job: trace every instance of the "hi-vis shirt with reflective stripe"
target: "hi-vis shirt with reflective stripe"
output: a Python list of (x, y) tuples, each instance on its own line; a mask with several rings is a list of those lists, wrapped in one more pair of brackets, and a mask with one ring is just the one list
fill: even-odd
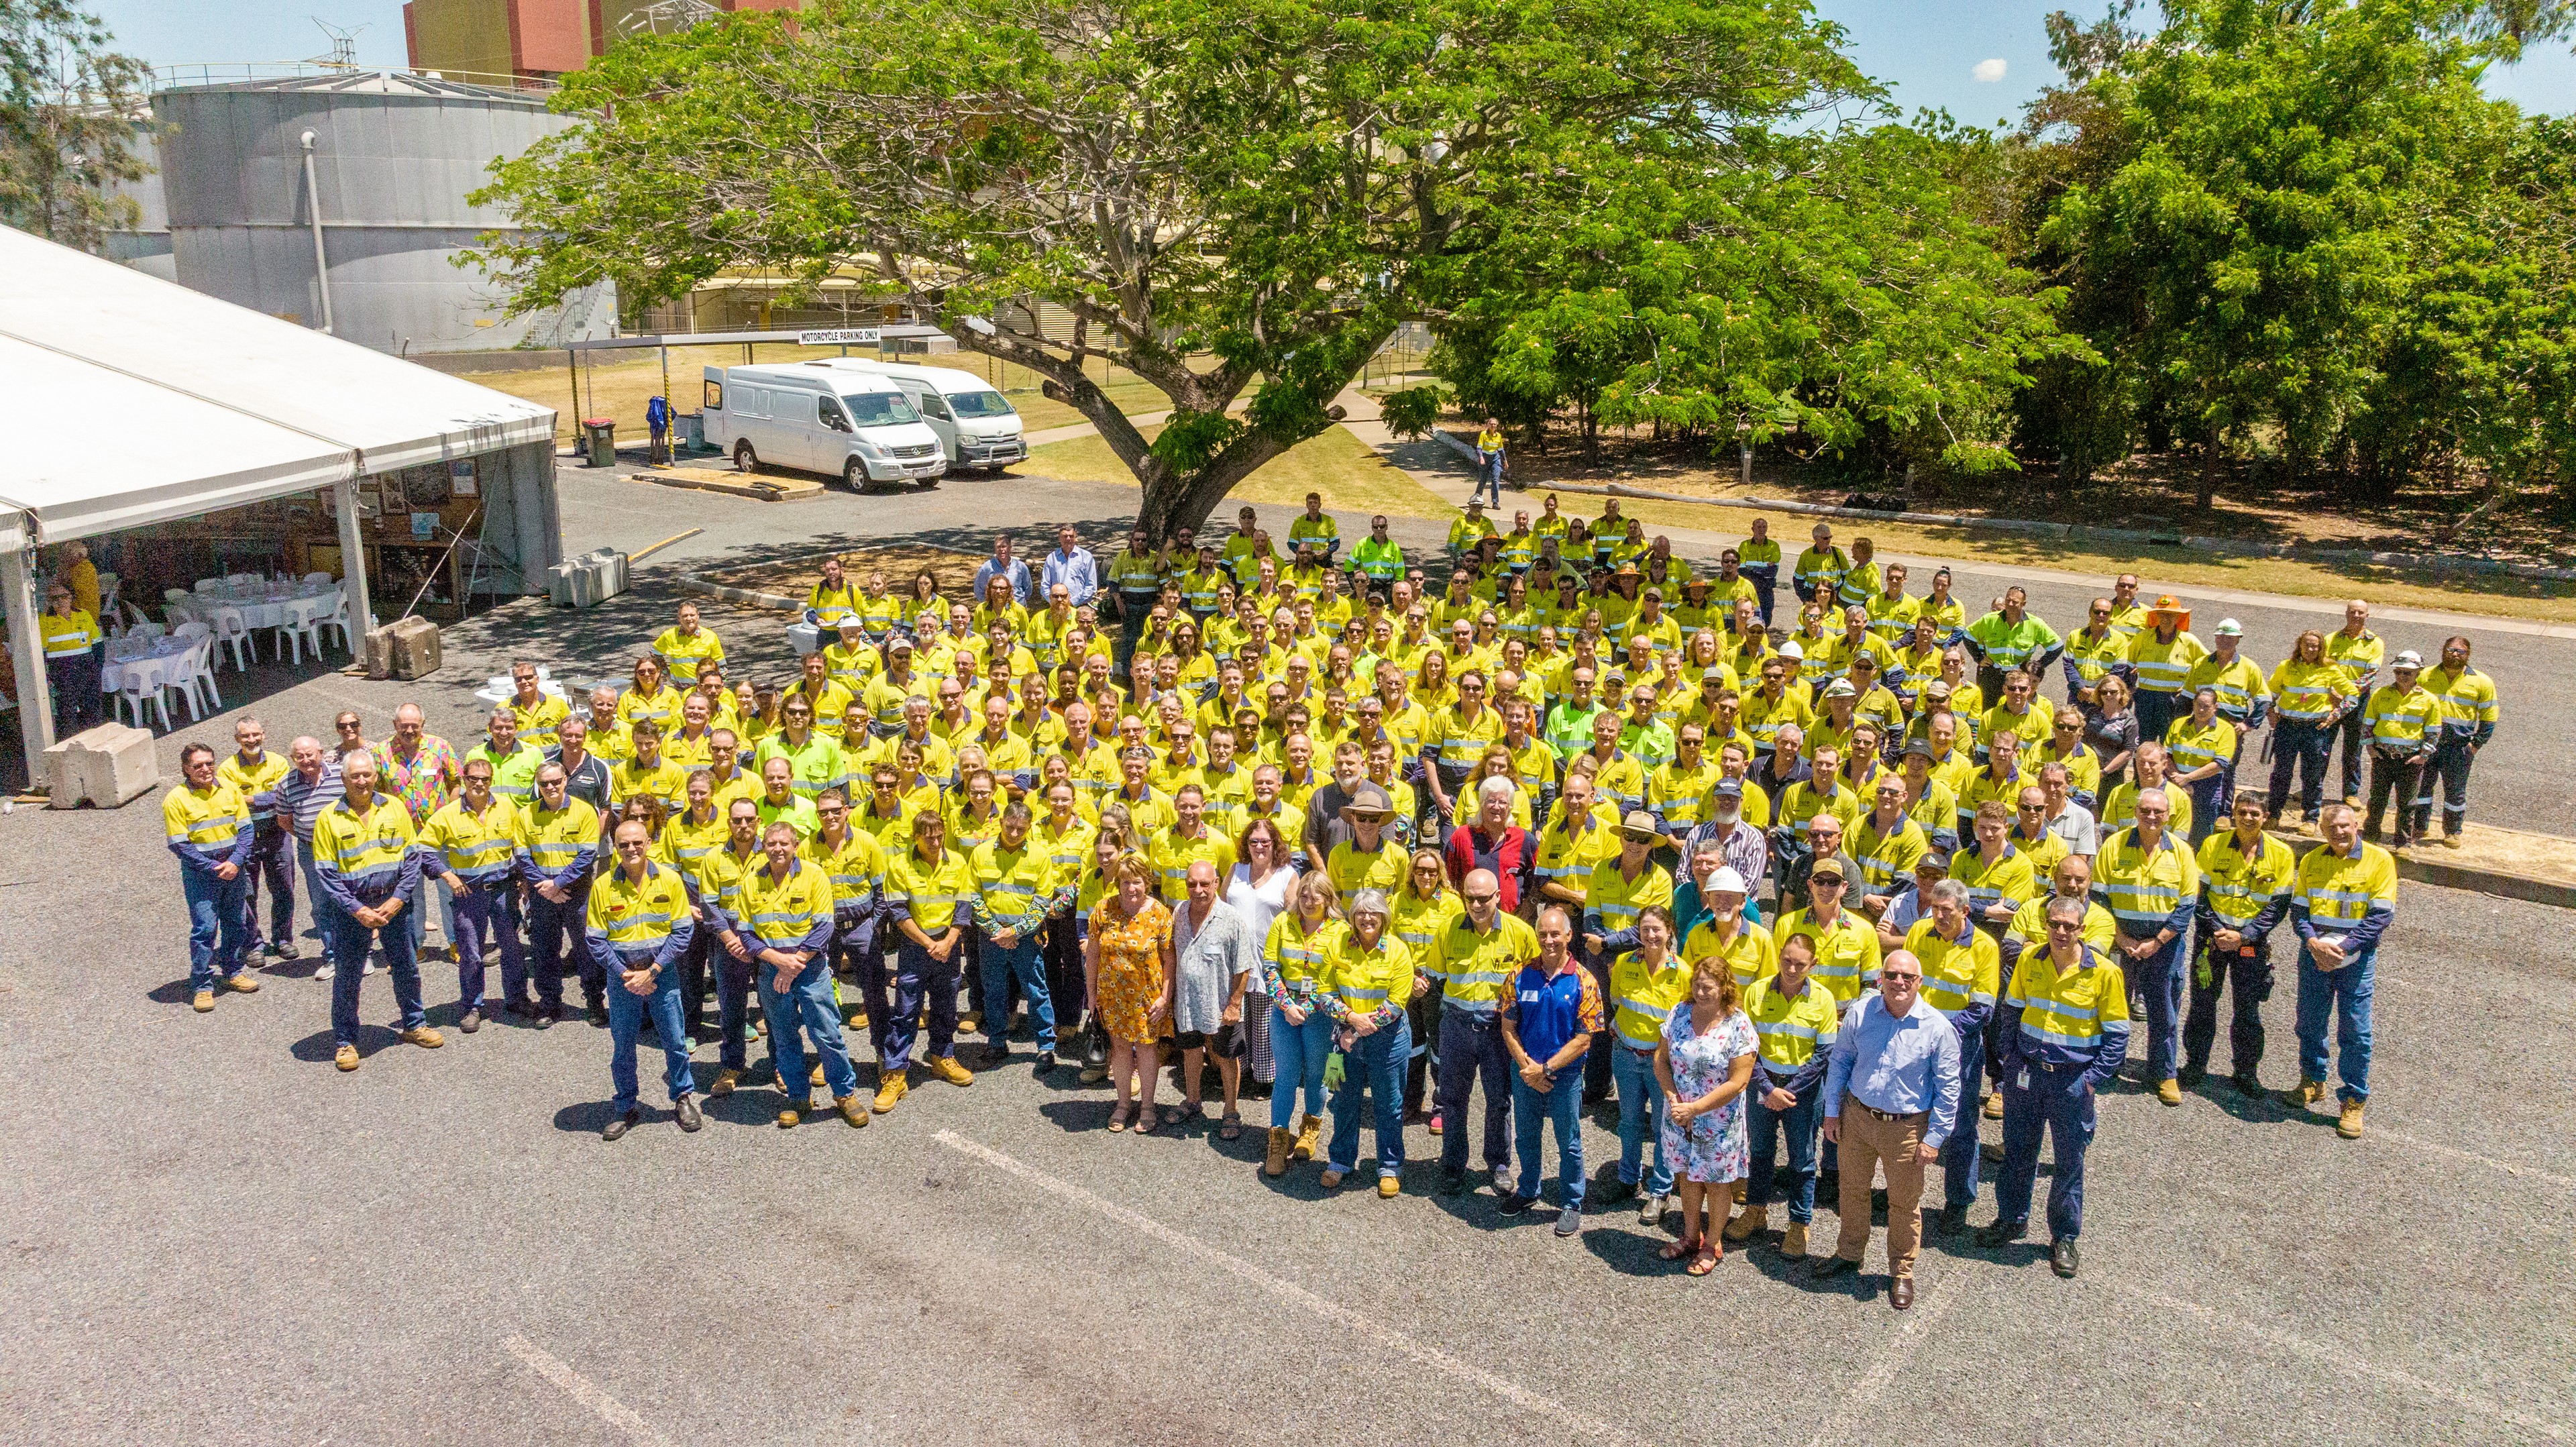
[(519, 849), (539, 875), (558, 876), (575, 865), (585, 851), (596, 852), (601, 834), (601, 823), (597, 813), (587, 801), (568, 797), (564, 808), (549, 810), (541, 804), (519, 812)]
[(2275, 712), (2285, 718), (2311, 723), (2321, 722), (2334, 709), (2334, 695), (2339, 693), (2348, 697), (2352, 691), (2351, 679), (2343, 668), (2332, 662), (2304, 663), (2286, 660), (2274, 669), (2269, 684), (2275, 699)]
[(2412, 753), (2423, 747), (2428, 736), (2437, 737), (2443, 715), (2441, 701), (2418, 684), (2403, 691), (2393, 683), (2373, 690), (2365, 706), (2365, 728), (2372, 743), (2399, 753)]
[(1678, 954), (1667, 952), (1662, 969), (1649, 969), (1638, 952), (1622, 953), (1611, 969), (1612, 1028), (1626, 1045), (1642, 1050), (1653, 1050), (1673, 1009), (1689, 996), (1691, 971)]
[(2482, 726), (2490, 728), (2499, 720), (2498, 698), (2492, 679), (2473, 667), (2464, 666), (2455, 677), (2446, 667), (2436, 667), (2425, 672), (2419, 677), (2419, 685), (2440, 700), (2445, 730), (2462, 737), (2474, 736)]
[(1310, 933), (1296, 911), (1292, 895), (1291, 907), (1275, 917), (1263, 948), (1264, 980), (1274, 999), (1304, 1000), (1314, 992), (1324, 959), (1345, 926), (1330, 914)]
[(475, 885), (509, 873), (518, 832), (517, 809), (508, 801), (495, 796), (480, 814), (471, 811), (462, 795), (435, 811), (418, 833), (418, 846), (438, 854), (442, 868)]
[(1454, 768), (1469, 768), (1479, 760), (1486, 746), (1503, 737), (1505, 730), (1500, 711), (1491, 707), (1480, 707), (1472, 719), (1460, 708), (1442, 709), (1434, 724), (1440, 764)]
[(630, 880), (623, 868), (614, 869), (590, 892), (587, 910), (587, 932), (592, 941), (603, 944), (618, 962), (639, 968), (647, 959), (672, 954), (675, 938), (683, 948), (694, 927), (687, 893), (678, 871), (648, 862), (643, 880)]
[(1809, 1065), (1819, 1053), (1829, 1051), (1839, 1029), (1838, 1003), (1828, 992), (1811, 984), (1794, 998), (1781, 992), (1777, 976), (1755, 982), (1746, 993), (1744, 1008), (1757, 1034), (1757, 1054), (1762, 1065), (1778, 1077), (1794, 1076)]
[(2188, 773), (2212, 762), (2232, 763), (2236, 755), (2237, 729), (2225, 717), (2214, 717), (2207, 726), (2196, 724), (2188, 714), (2173, 719), (2164, 741), (2173, 759), (2174, 769)]
[(1953, 854), (1951, 876), (1969, 890), (1973, 910), (1981, 917), (1986, 909), (1998, 903), (2008, 903), (2016, 910), (2043, 888), (2032, 857), (2007, 841), (1991, 859), (1974, 847), (1964, 848)]
[(850, 828), (837, 848), (828, 846), (820, 832), (802, 843), (799, 854), (823, 868), (831, 880), (835, 906), (854, 904), (876, 892), (883, 880), (887, 863), (886, 854), (874, 837), (863, 830)]
[(1458, 895), (1445, 890), (1427, 899), (1415, 895), (1409, 887), (1390, 894), (1391, 913), (1386, 932), (1404, 943), (1418, 967), (1427, 975), (1438, 977), (1437, 958), (1440, 937), (1463, 912), (1463, 905)]
[(2288, 893), (2297, 870), (2297, 858), (2286, 843), (2267, 834), (2261, 836), (2251, 855), (2240, 848), (2232, 828), (2213, 833), (2199, 848), (2197, 858), (2210, 908), (2222, 927), (2237, 928), (2259, 917), (2275, 898)]
[(45, 613), (39, 617), (45, 656), (50, 659), (76, 657), (89, 653), (100, 637), (95, 621), (89, 613), (76, 609), (68, 615)]
[(2202, 641), (2187, 631), (2178, 632), (2171, 643), (2161, 642), (2153, 632), (2141, 632), (2132, 643), (2129, 660), (2136, 673), (2138, 691), (2175, 694), (2183, 688), (2191, 671), (2209, 653)]
[(978, 897), (974, 870), (964, 855), (944, 848), (936, 863), (924, 861), (912, 847), (890, 857), (885, 871), (886, 901), (898, 918), (908, 917), (926, 934), (936, 937), (951, 928), (961, 910), (971, 913)]
[(230, 784), (220, 779), (203, 791), (183, 783), (166, 794), (163, 808), (166, 838), (172, 847), (188, 846), (207, 855), (228, 856), (233, 853), (240, 833), (251, 825), (244, 796)]
[(1807, 936), (1815, 947), (1816, 961), (1809, 976), (1843, 1004), (1855, 1000), (1878, 972), (1882, 952), (1874, 929), (1856, 910), (1842, 909), (1830, 927), (1819, 925), (1804, 908), (1784, 915), (1774, 936), (1775, 948), (1784, 947), (1792, 936)]
[(2196, 902), (2200, 884), (2197, 860), (2169, 828), (2152, 851), (2141, 849), (2133, 829), (2123, 829), (2105, 841), (2097, 858), (2094, 891), (2103, 898), (2125, 933), (2135, 936), (2150, 935), (2164, 927), (2179, 903)]
[(1894, 828), (1882, 835), (1878, 828), (1874, 811), (1864, 816), (1849, 837), (1849, 850), (1862, 869), (1865, 882), (1871, 892), (1886, 890), (1893, 882), (1908, 879), (1930, 846), (1923, 830), (1912, 818), (1900, 816)]
[(1922, 970), (1921, 990), (1924, 998), (1950, 1018), (1978, 1006), (1993, 1007), (2000, 984), (2000, 952), (1993, 938), (1971, 923), (1965, 926), (1964, 940), (1942, 936), (1934, 919), (1927, 914), (1908, 930), (1905, 949), (1916, 955)]
[(1492, 1013), (1497, 1007), (1519, 967), (1538, 957), (1539, 949), (1534, 929), (1523, 919), (1498, 912), (1492, 929), (1479, 932), (1463, 913), (1438, 935), (1435, 952), (1426, 958), (1425, 973), (1442, 982), (1443, 997), (1450, 1005), (1476, 1013)]
[(2081, 967), (2059, 973), (2044, 945), (2030, 949), (2022, 957), (2004, 991), (2002, 1005), (2020, 1009), (2021, 1053), (2052, 1066), (2092, 1066), (2107, 1052), (2113, 1062), (2124, 1056), (2130, 1027), (2123, 970), (2086, 946)]
[(1670, 875), (1650, 857), (1633, 880), (1623, 873), (1619, 857), (1614, 856), (1597, 865), (1588, 876), (1585, 896), (1587, 913), (1599, 916), (1604, 934), (1634, 929), (1645, 906), (1661, 905), (1670, 910), (1673, 900), (1673, 883)]
[(1724, 957), (1742, 992), (1778, 969), (1778, 957), (1774, 939), (1767, 927), (1741, 920), (1734, 938), (1721, 943), (1714, 918), (1694, 924), (1683, 941), (1681, 954), (1692, 966), (1713, 955)]
[(2249, 660), (2240, 655), (2232, 662), (2222, 664), (2214, 654), (2193, 667), (2186, 680), (2186, 690), (2194, 695), (2203, 687), (2213, 688), (2220, 712), (2233, 722), (2245, 719), (2258, 699), (2268, 698), (2269, 690), (2262, 672)]
[(709, 854), (723, 849), (729, 839), (730, 829), (725, 809), (717, 806), (703, 823), (686, 812), (671, 816), (654, 846), (656, 859), (681, 869), (685, 877), (694, 876), (702, 859)]
[(724, 918), (729, 918), (734, 914), (741, 881), (754, 869), (765, 866), (765, 853), (756, 845), (745, 854), (735, 854), (728, 842), (701, 856), (689, 878), (695, 890), (697, 903)]
[(764, 857), (759, 865), (747, 871), (736, 886), (731, 912), (736, 930), (755, 935), (759, 946), (778, 948), (819, 948), (828, 941), (834, 914), (830, 876), (820, 867), (808, 860), (793, 859), (786, 879), (774, 879)]
[[(326, 808), (315, 824), (314, 848), (317, 865), (335, 870), (350, 893), (364, 900), (370, 891), (397, 880), (417, 838), (408, 807), (399, 798), (379, 793), (363, 814), (352, 809), (344, 796)], [(590, 838), (596, 839), (595, 821)]]
[(2338, 857), (2330, 847), (2315, 848), (2300, 860), (2294, 882), (2294, 898), (2307, 907), (2313, 928), (2320, 934), (2339, 935), (2359, 927), (2373, 905), (2395, 906), (2397, 878), (2393, 858), (2384, 848), (2360, 841), (2351, 857)]
[(1015, 850), (996, 840), (975, 847), (969, 861), (978, 892), (973, 914), (979, 926), (989, 931), (1007, 928), (1025, 930), (1032, 927), (1031, 915), (1041, 915), (1051, 901), (1063, 875), (1049, 847), (1032, 833)]
[(1389, 1026), (1409, 1001), (1415, 969), (1412, 953), (1399, 941), (1383, 935), (1376, 946), (1362, 949), (1358, 935), (1346, 928), (1338, 933), (1318, 968), (1319, 1003), (1325, 1002), (1325, 1013), (1341, 1020), (1370, 1019)]

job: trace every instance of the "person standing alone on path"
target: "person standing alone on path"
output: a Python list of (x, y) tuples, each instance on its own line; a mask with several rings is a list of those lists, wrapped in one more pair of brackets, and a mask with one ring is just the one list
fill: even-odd
[(1509, 467), (1505, 439), (1497, 419), (1489, 417), (1484, 420), (1475, 443), (1478, 465), (1478, 478), (1471, 499), (1490, 497), (1491, 505), (1499, 509), (1501, 501), (1501, 481)]

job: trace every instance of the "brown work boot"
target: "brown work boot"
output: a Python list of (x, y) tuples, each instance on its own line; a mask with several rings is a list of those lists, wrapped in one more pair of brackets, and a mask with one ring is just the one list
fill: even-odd
[(908, 1079), (905, 1071), (897, 1069), (887, 1073), (873, 1099), (871, 1108), (875, 1114), (889, 1113), (909, 1091)]
[(1400, 1195), (1401, 1185), (1398, 1177), (1391, 1174), (1380, 1174), (1377, 1185), (1378, 1196), (1383, 1199), (1394, 1199)]
[(2363, 1133), (2364, 1101), (2353, 1100), (2342, 1102), (2337, 1129), (2339, 1136), (2345, 1139), (2359, 1139)]
[(245, 971), (226, 977), (223, 982), (225, 988), (237, 993), (255, 993), (262, 987), (259, 979)]
[(825, 1082), (825, 1072), (823, 1063), (818, 1059), (813, 1066), (809, 1075), (809, 1086), (822, 1086)]
[(1308, 1115), (1301, 1117), (1291, 1155), (1294, 1160), (1303, 1161), (1312, 1159), (1319, 1142), (1324, 1123), (1320, 1117)]
[(1768, 1207), (1764, 1205), (1747, 1205), (1725, 1224), (1721, 1232), (1722, 1239), (1731, 1244), (1744, 1242), (1768, 1227)]
[(1785, 1228), (1781, 1243), (1781, 1253), (1784, 1258), (1795, 1260), (1804, 1258), (1808, 1254), (1809, 1242), (1809, 1225), (1792, 1221)]
[(192, 1007), (198, 1013), (212, 1012), (215, 1004), (215, 992), (210, 989), (201, 989), (194, 992), (192, 999)]
[(356, 1047), (352, 1044), (342, 1044), (337, 1047), (334, 1058), (335, 1067), (342, 1072), (354, 1071), (359, 1068), (361, 1057)]
[(835, 1107), (846, 1123), (855, 1128), (863, 1128), (871, 1124), (872, 1116), (856, 1094), (835, 1097)]
[(1290, 1154), (1295, 1138), (1294, 1133), (1287, 1127), (1274, 1126), (1268, 1130), (1264, 1174), (1273, 1178), (1283, 1176), (1287, 1170)]
[(2182, 1104), (2182, 1093), (2179, 1081), (2174, 1078), (2166, 1078), (2157, 1082), (2155, 1090), (2158, 1099), (2166, 1106), (2178, 1106)]
[(1328, 1167), (1320, 1174), (1319, 1183), (1323, 1189), (1328, 1190), (1336, 1189), (1342, 1182), (1344, 1178), (1344, 1172)]
[(2000, 1120), (2003, 1115), (2003, 1099), (1999, 1089), (1987, 1091), (1983, 1096), (1982, 1107), (1983, 1118), (1991, 1120)]
[(801, 1102), (792, 1099), (782, 1105), (777, 1115), (776, 1122), (779, 1129), (792, 1129), (800, 1123), (802, 1113), (810, 1108), (810, 1102)]
[(434, 1027), (423, 1025), (401, 1031), (399, 1039), (423, 1048), (434, 1049), (444, 1045), (444, 1035)]
[(971, 1086), (974, 1082), (974, 1074), (952, 1057), (936, 1057), (928, 1062), (931, 1073), (939, 1079), (960, 1087)]
[(2283, 1093), (2284, 1102), (2296, 1109), (2306, 1109), (2324, 1097), (2327, 1091), (2324, 1081), (2303, 1078), (2297, 1086)]
[(710, 1096), (720, 1098), (730, 1095), (739, 1083), (743, 1072), (737, 1068), (724, 1067), (719, 1070), (709, 1086), (708, 1092)]

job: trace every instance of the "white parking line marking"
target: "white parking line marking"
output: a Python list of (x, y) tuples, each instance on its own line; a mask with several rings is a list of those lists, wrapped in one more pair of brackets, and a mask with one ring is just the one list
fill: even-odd
[(512, 1334), (503, 1343), (510, 1352), (573, 1399), (644, 1447), (669, 1447), (669, 1443), (640, 1416), (563, 1362), (520, 1335)]
[(2557, 1421), (2521, 1412), (2491, 1398), (2378, 1364), (2335, 1345), (2300, 1338), (2270, 1327), (2260, 1326), (2201, 1305), (2151, 1290), (2113, 1281), (2108, 1284), (2115, 1290), (2208, 1325), (2229, 1329), (2259, 1343), (2271, 1345), (2343, 1372), (2362, 1375), (2411, 1393), (2441, 1398), (2556, 1440), (2567, 1440), (2567, 1429)]
[(2453, 1146), (2399, 1132), (2373, 1128), (2371, 1133), (2410, 1148), (2450, 1156), (2486, 1166), (2509, 1175), (2537, 1180), (2563, 1187), (2576, 1188), (2576, 1179), (2529, 1166), (2517, 1165)]
[(1006, 1154), (943, 1129), (932, 1138), (955, 1151), (980, 1159), (1070, 1202), (1088, 1207), (1185, 1254), (1220, 1268), (1341, 1327), (1371, 1339), (1414, 1360), (1481, 1387), (1527, 1411), (1539, 1414), (1585, 1435), (1615, 1442), (1626, 1440), (1617, 1429), (1394, 1330), (1362, 1314), (1322, 1298), (1247, 1261), (1218, 1250), (1190, 1236), (1027, 1165)]
[(1965, 1290), (1965, 1283), (1953, 1281), (1936, 1291), (1924, 1291), (1918, 1280), (1918, 1310), (1909, 1311), (1892, 1340), (1844, 1396), (1836, 1411), (1821, 1424), (1807, 1447), (1821, 1447), (1830, 1440), (1847, 1440), (1850, 1434), (1838, 1428), (1839, 1422), (1862, 1414), (1909, 1361), (1915, 1344), (1952, 1309)]

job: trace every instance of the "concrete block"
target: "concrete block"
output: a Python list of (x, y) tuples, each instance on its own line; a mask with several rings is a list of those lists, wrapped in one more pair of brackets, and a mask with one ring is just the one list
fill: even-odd
[(44, 765), (51, 807), (68, 809), (85, 804), (108, 808), (119, 807), (154, 789), (160, 782), (154, 737), (150, 732), (109, 721), (61, 742), (46, 750)]
[(437, 671), (441, 665), (441, 644), (438, 626), (424, 618), (412, 615), (376, 629), (367, 635), (366, 658), (369, 678), (415, 680)]

